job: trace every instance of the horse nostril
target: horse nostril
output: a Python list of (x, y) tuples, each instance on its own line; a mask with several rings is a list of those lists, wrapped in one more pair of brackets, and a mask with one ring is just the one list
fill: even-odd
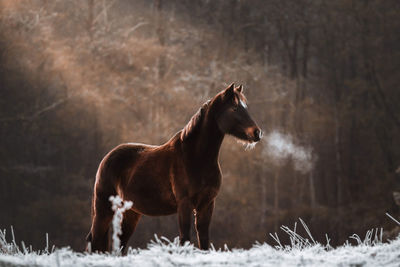
[(262, 131), (261, 133), (260, 128), (259, 130), (258, 128), (254, 130), (254, 136), (257, 141), (261, 139), (260, 138), (262, 137)]

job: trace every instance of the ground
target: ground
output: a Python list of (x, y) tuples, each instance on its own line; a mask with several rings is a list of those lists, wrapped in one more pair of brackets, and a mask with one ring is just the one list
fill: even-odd
[(78, 253), (66, 248), (56, 249), (52, 252), (45, 250), (41, 252), (13, 251), (13, 244), (8, 244), (8, 252), (3, 248), (3, 252), (0, 252), (0, 266), (108, 266), (139, 266), (143, 267), (150, 266), (400, 266), (400, 237), (388, 243), (382, 243), (379, 238), (379, 232), (369, 231), (364, 241), (353, 235), (358, 245), (345, 244), (334, 249), (327, 245), (322, 245), (311, 240), (296, 235), (292, 230), (287, 233), (292, 236), (292, 244), (285, 246), (279, 245), (275, 247), (265, 244), (257, 244), (247, 250), (235, 249), (231, 250), (227, 248), (217, 250), (213, 249), (206, 252), (200, 250), (189, 244), (179, 247), (177, 238), (172, 242), (161, 238), (151, 242), (146, 249), (130, 249), (127, 256), (119, 256), (115, 254), (92, 254)]

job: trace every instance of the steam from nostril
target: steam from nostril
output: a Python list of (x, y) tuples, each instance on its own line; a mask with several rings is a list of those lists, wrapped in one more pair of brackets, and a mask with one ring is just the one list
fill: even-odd
[(310, 172), (313, 168), (316, 158), (312, 151), (311, 147), (300, 146), (295, 143), (291, 135), (281, 133), (277, 131), (274, 131), (266, 136), (266, 144), (264, 147), (263, 154), (269, 157), (273, 160), (276, 165), (281, 166), (290, 158), (293, 160), (295, 170), (299, 171), (304, 174)]

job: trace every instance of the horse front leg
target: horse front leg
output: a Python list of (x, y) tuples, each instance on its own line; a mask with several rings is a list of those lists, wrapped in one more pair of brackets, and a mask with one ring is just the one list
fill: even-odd
[(180, 244), (182, 245), (187, 241), (191, 242), (190, 241), (190, 233), (192, 214), (193, 210), (193, 206), (190, 200), (188, 199), (182, 199), (178, 204), (178, 216), (180, 235)]
[(199, 248), (203, 250), (208, 250), (209, 248), (209, 228), (212, 215), (214, 207), (214, 201), (212, 201), (202, 206), (201, 206), (196, 210), (195, 227), (196, 225), (198, 244), (199, 242)]

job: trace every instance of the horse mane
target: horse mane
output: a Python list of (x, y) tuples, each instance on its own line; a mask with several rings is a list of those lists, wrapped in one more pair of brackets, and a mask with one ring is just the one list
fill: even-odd
[(189, 121), (182, 130), (181, 133), (180, 138), (182, 141), (187, 139), (194, 135), (199, 129), (205, 116), (205, 112), (209, 105), (210, 101), (209, 99), (207, 102), (203, 104), (197, 112), (193, 115)]

